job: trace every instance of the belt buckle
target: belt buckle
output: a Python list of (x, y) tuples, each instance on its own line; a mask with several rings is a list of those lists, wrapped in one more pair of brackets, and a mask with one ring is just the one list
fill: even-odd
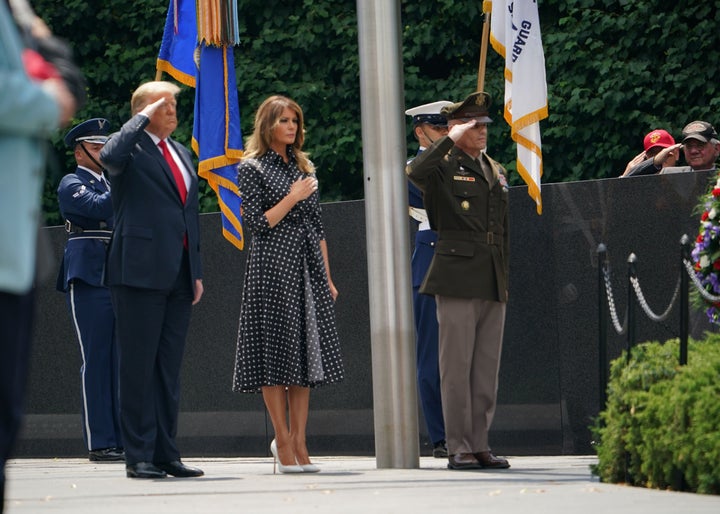
[(486, 240), (487, 244), (491, 245), (494, 244), (494, 233), (492, 232), (487, 232), (486, 235)]

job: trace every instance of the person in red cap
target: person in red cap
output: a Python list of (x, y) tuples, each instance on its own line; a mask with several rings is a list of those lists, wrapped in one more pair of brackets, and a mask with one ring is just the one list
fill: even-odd
[[(720, 155), (720, 143), (717, 132), (709, 122), (697, 120), (687, 124), (683, 129), (681, 143), (663, 149), (655, 155), (652, 159), (648, 159), (631, 169), (628, 175), (639, 175), (659, 172), (665, 174), (694, 171), (716, 171), (716, 160)], [(682, 147), (687, 166), (675, 166), (666, 164), (670, 158), (670, 153)]]
[[(629, 161), (621, 177), (630, 176), (630, 170), (644, 161), (654, 157), (661, 151), (672, 146), (677, 146), (672, 150), (668, 151), (666, 160), (663, 166), (674, 166), (679, 157), (679, 150), (673, 137), (665, 129), (656, 129), (645, 135), (643, 142), (644, 150)], [(648, 174), (656, 171), (648, 170)]]

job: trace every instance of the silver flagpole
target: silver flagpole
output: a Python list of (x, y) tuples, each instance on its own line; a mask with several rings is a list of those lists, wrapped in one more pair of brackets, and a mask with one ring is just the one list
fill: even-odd
[(379, 0), (357, 0), (365, 196), (365, 205), (370, 311), (376, 461), (378, 468), (419, 468), (419, 451), (414, 330), (412, 314), (407, 184), (404, 172), (406, 156), (403, 81), (399, 1)]

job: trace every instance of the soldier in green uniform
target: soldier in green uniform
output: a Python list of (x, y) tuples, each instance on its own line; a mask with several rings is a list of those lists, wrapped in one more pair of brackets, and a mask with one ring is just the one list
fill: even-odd
[(439, 234), (435, 254), (420, 291), (435, 296), (439, 326), (439, 358), (443, 410), (450, 469), (509, 468), (508, 460), (494, 456), (488, 444), (488, 432), (495, 412), (499, 369), (508, 291), (509, 246), (508, 235), (508, 188), (503, 167), (484, 153), (487, 143), (490, 97), (486, 92), (475, 92), (462, 101), (443, 108), (441, 113), (448, 118), (449, 132), (408, 164), (406, 170), (408, 177), (422, 192), (431, 228)]

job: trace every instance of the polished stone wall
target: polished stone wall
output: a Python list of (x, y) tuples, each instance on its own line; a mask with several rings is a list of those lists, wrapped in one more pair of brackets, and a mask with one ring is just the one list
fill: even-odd
[[(612, 284), (621, 318), (627, 304), (627, 256), (633, 251), (638, 257), (638, 273), (646, 298), (655, 312), (663, 312), (671, 300), (679, 274), (680, 237), (686, 232), (694, 239), (698, 221), (693, 210), (708, 178), (705, 174), (637, 177), (542, 185), (543, 215), (537, 215), (525, 187), (511, 187), (511, 280), (497, 413), (491, 434), (492, 447), (501, 454), (579, 454), (592, 452), (589, 426), (599, 410), (597, 244), (606, 243), (612, 271)], [(185, 456), (222, 456), (265, 455), (272, 432), (260, 395), (235, 394), (231, 390), (240, 296), (247, 252), (239, 252), (221, 237), (219, 214), (202, 215), (205, 298), (194, 308), (184, 365), (179, 444)], [(311, 414), (308, 429), (310, 450), (315, 454), (374, 454), (373, 407), (366, 251), (366, 238), (363, 200), (323, 204), (333, 278), (340, 292), (336, 310), (348, 378), (341, 384), (312, 391)], [(53, 275), (40, 284), (26, 422), (15, 452), (21, 456), (83, 456), (80, 419), (79, 353), (62, 293), (55, 292)], [(638, 313), (637, 337), (640, 341), (678, 336), (678, 305), (664, 323), (655, 323)], [(45, 228), (51, 244), (47, 253), (56, 273), (64, 239), (62, 227)], [(627, 341), (608, 325), (608, 356), (618, 356)], [(695, 336), (709, 328), (701, 313), (692, 313), (691, 324)], [(424, 424), (420, 413), (421, 453), (430, 452)]]

